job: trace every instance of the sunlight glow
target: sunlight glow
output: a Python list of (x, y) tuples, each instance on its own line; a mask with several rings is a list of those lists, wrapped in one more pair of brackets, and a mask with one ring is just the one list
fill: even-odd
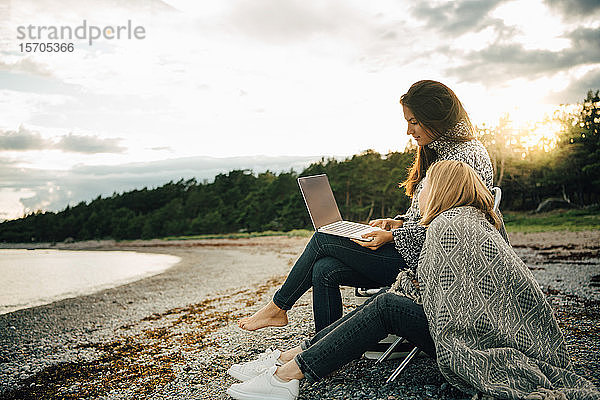
[(541, 151), (548, 152), (555, 148), (557, 144), (560, 131), (564, 128), (559, 119), (559, 114), (564, 117), (566, 113), (576, 111), (571, 109), (567, 110), (565, 106), (548, 106), (543, 108), (535, 107), (529, 107), (526, 109), (522, 107), (514, 107), (509, 111), (505, 112), (495, 123), (481, 125), (497, 134), (491, 144), (496, 144), (497, 139), (509, 146), (513, 147), (514, 152), (525, 154), (532, 151)]

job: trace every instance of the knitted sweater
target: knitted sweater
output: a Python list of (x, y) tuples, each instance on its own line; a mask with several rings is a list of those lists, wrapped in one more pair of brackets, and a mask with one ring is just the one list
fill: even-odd
[[(453, 160), (465, 162), (471, 166), (480, 176), (488, 188), (491, 189), (493, 184), (493, 169), (491, 161), (486, 149), (481, 142), (475, 139), (464, 142), (458, 142), (443, 140), (439, 139), (426, 146), (436, 152), (436, 162), (443, 160)], [(413, 194), (410, 207), (404, 215), (396, 217), (404, 220), (403, 226), (392, 231), (396, 248), (412, 271), (416, 270), (418, 260), (425, 238), (426, 228), (419, 224), (421, 217), (419, 209), (418, 198), (423, 186), (423, 181), (420, 181), (417, 185)], [(466, 129), (466, 125), (462, 127), (459, 122), (460, 129)]]

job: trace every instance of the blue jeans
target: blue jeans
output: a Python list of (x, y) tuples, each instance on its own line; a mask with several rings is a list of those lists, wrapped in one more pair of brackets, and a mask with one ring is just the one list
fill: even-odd
[(407, 268), (406, 263), (396, 249), (393, 243), (389, 243), (374, 251), (358, 245), (347, 238), (316, 232), (292, 268), (282, 287), (274, 294), (273, 301), (280, 309), (289, 310), (302, 295), (312, 287), (313, 291), (313, 310), (316, 333), (340, 318), (343, 314), (340, 285), (369, 288), (375, 288), (391, 285), (395, 280), (400, 269)]
[(435, 346), (429, 332), (427, 320), (422, 306), (405, 297), (390, 293), (381, 293), (372, 297), (361, 306), (316, 334), (313, 338), (302, 343), (303, 352), (297, 355), (294, 359), (300, 369), (307, 378), (316, 381), (335, 371), (351, 361), (360, 357), (364, 352), (389, 334), (394, 334), (403, 337), (429, 355), (435, 358)]

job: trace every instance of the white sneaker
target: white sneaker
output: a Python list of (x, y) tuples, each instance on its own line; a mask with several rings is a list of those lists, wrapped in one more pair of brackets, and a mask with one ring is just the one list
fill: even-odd
[(245, 382), (234, 384), (227, 390), (227, 394), (237, 400), (295, 400), (299, 393), (299, 380), (295, 379), (288, 382), (282, 382), (274, 376), (278, 366), (273, 366), (268, 369), (263, 370), (261, 374)]
[(281, 350), (274, 350), (268, 349), (263, 353), (261, 354), (257, 360), (252, 361), (241, 364), (235, 364), (230, 367), (227, 372), (231, 376), (242, 381), (246, 381), (257, 376), (266, 369), (276, 365), (282, 365), (278, 360), (281, 354)]

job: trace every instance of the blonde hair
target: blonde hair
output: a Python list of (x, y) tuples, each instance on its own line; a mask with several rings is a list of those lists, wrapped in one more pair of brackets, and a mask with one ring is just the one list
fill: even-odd
[(427, 172), (426, 178), (429, 182), (430, 188), (429, 196), (421, 224), (426, 226), (441, 213), (455, 207), (466, 206), (472, 206), (482, 211), (489, 222), (499, 229), (501, 225), (501, 221), (493, 209), (494, 203), (494, 197), (474, 169), (464, 162), (452, 160), (444, 160), (434, 163)]

